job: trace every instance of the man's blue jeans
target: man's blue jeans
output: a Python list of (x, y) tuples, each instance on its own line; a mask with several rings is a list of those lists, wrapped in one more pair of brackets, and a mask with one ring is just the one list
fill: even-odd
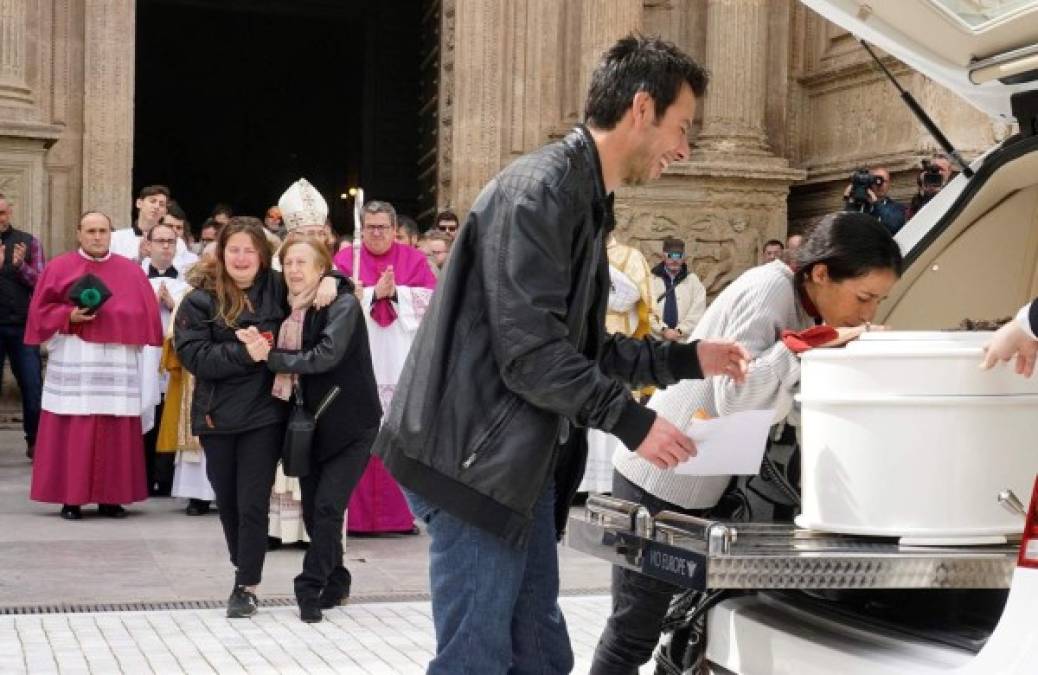
[(512, 548), (501, 539), (440, 510), (413, 493), (405, 491), (413, 513), (426, 522), (430, 539), (430, 580), (437, 652), (428, 667), (428, 675), (484, 675), (569, 673), (573, 667), (573, 656), (565, 621), (558, 604), (559, 577), (553, 513), (555, 494), (554, 485), (550, 484), (534, 506), (534, 522), (528, 547), (524, 550)]
[(25, 325), (0, 325), (0, 370), (6, 357), (10, 358), (11, 368), (19, 387), (23, 410), (23, 426), (26, 440), (29, 445), (34, 445), (40, 416), (42, 391), (42, 365), (39, 347), (24, 345)]

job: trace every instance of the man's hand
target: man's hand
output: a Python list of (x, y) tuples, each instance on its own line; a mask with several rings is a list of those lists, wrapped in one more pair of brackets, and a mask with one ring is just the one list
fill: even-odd
[(1034, 371), (1036, 359), (1038, 352), (1038, 341), (1034, 340), (1019, 324), (1017, 320), (1013, 320), (998, 330), (984, 349), (984, 358), (980, 367), (985, 370), (992, 368), (996, 363), (1009, 361), (1016, 357), (1015, 372), (1026, 377), (1031, 377)]
[(676, 329), (670, 328), (665, 328), (662, 333), (663, 339), (670, 341), (678, 341), (683, 337), (680, 331)]
[(157, 292), (157, 298), (166, 309), (171, 311), (174, 309), (175, 303), (173, 298), (164, 282), (161, 282)]
[(69, 317), (70, 322), (74, 324), (80, 323), (84, 323), (92, 321), (96, 318), (96, 315), (87, 314), (88, 310), (87, 308), (75, 307)]
[(364, 297), (364, 286), (359, 280), (355, 283), (354, 294), (357, 299), (359, 303), (363, 303)]
[(6, 255), (6, 247), (4, 244), (0, 244), (0, 267), (2, 267), (4, 263)]
[(314, 299), (313, 306), (317, 309), (321, 309), (331, 304), (337, 296), (338, 290), (338, 283), (336, 278), (331, 276), (326, 276), (320, 281), (317, 292)]
[[(23, 264), (26, 252), (26, 245), (20, 242), (15, 245), (11, 260), (12, 265), (16, 268), (20, 268)], [(2, 264), (2, 260), (0, 260), (0, 264)]]
[(697, 454), (695, 446), (692, 440), (661, 416), (657, 416), (647, 436), (634, 452), (660, 469), (669, 469)]
[(141, 236), (140, 239), (138, 249), (138, 255), (137, 260), (142, 262), (142, 261), (150, 256), (150, 246), (146, 236)]
[(376, 299), (390, 298), (396, 294), (395, 279), (392, 266), (388, 266), (381, 275), (375, 287), (374, 293)]
[(751, 357), (748, 351), (741, 345), (731, 340), (720, 339), (700, 340), (697, 345), (697, 351), (700, 367), (705, 377), (724, 375), (730, 377), (737, 383), (742, 383), (745, 379)]

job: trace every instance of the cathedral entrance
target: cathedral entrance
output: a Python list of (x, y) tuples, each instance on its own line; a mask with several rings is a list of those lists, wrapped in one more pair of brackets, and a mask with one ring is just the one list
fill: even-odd
[(391, 201), (402, 214), (417, 215), (420, 206), (419, 169), (423, 22), (431, 3), (418, 0), (395, 0), (391, 3), (331, 0), (137, 0), (133, 194), (146, 184), (167, 184), (196, 229), (217, 203), (229, 203), (237, 214), (261, 216), (291, 182), (304, 176), (327, 198), (334, 227), (341, 232), (352, 230), (351, 206), (340, 197), (349, 186), (362, 185), (368, 198)]

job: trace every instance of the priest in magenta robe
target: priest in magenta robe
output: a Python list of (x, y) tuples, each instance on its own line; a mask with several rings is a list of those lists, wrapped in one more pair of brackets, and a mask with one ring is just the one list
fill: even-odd
[[(162, 332), (156, 296), (139, 264), (110, 252), (111, 220), (100, 212), (87, 212), (77, 225), (78, 250), (53, 258), (40, 277), (30, 305), (24, 343), (33, 345), (46, 344), (49, 352), (30, 496), (35, 501), (63, 504), (61, 516), (72, 521), (81, 518), (80, 505), (98, 503), (101, 515), (118, 518), (126, 514), (121, 505), (148, 499), (141, 432), (143, 347), (162, 344)], [(77, 294), (79, 305), (70, 298), (70, 290), (88, 273), (100, 281), (101, 292)], [(95, 303), (106, 289), (112, 295), (97, 307)]]
[[(395, 241), (397, 222), (395, 209), (387, 202), (371, 201), (364, 205), (359, 279), (363, 292), (362, 305), (366, 319), (374, 372), (383, 411), (388, 411), (406, 356), (428, 306), (436, 281), (424, 254), (412, 247)], [(414, 530), (414, 520), (401, 490), (379, 459), (373, 456), (349, 502), (347, 517), (347, 531), (362, 533), (409, 532)], [(350, 246), (338, 252), (334, 261), (339, 270), (353, 278), (354, 247)]]

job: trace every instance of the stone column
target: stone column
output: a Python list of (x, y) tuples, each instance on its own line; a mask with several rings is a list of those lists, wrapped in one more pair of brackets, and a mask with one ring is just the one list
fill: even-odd
[(711, 72), (711, 84), (705, 100), (703, 127), (698, 144), (703, 151), (742, 155), (770, 155), (765, 133), (766, 89), (768, 26), (767, 0), (707, 0), (707, 66)]
[(12, 101), (18, 103), (32, 103), (31, 91), (25, 80), (26, 66), (26, 42), (27, 0), (0, 0), (0, 104), (6, 101)]
[(129, 227), (132, 203), (132, 178), (135, 30), (135, 0), (85, 0), (85, 74), (83, 164), (83, 208), (103, 211), (111, 217), (116, 228)]
[[(583, 20), (581, 28), (581, 39), (582, 71), (580, 81), (580, 101), (585, 101), (592, 74), (603, 52), (615, 43), (620, 38), (634, 31), (641, 31), (643, 23), (643, 0), (586, 0), (583, 4)], [(583, 104), (578, 116), (583, 119)]]

